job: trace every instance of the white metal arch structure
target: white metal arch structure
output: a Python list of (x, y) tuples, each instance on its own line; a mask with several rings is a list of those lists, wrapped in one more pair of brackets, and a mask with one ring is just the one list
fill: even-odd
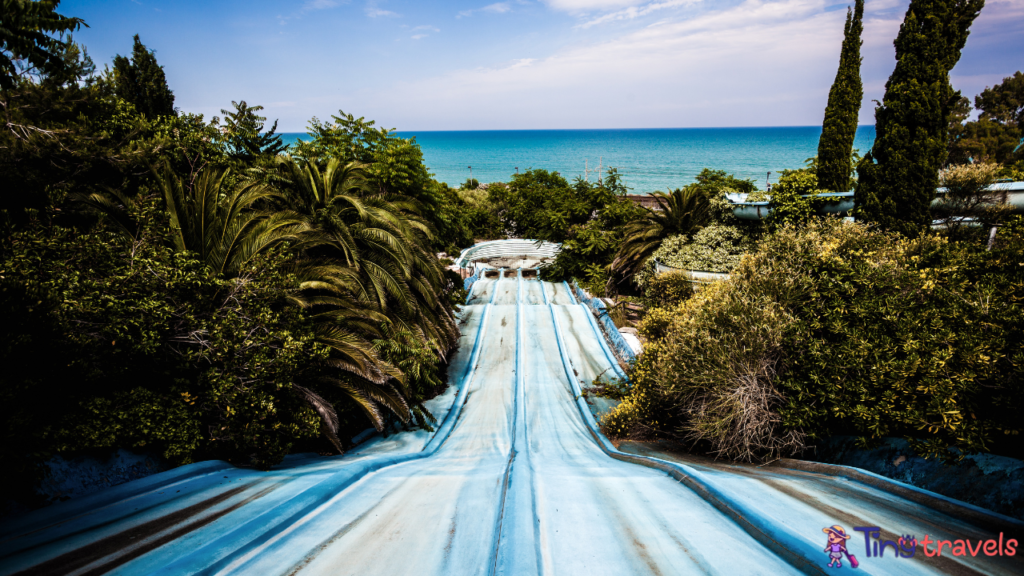
[(510, 269), (521, 268), (533, 268), (543, 266), (551, 262), (557, 255), (561, 248), (560, 244), (542, 241), (523, 239), (511, 239), (507, 240), (498, 240), (479, 243), (463, 251), (454, 264), (460, 268), (467, 268), (474, 264), (479, 264), (483, 267), (498, 268), (502, 267)]

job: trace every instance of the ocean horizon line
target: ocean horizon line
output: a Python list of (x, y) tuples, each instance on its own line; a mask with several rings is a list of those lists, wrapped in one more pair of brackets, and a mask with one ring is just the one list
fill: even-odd
[[(793, 129), (799, 129), (822, 128), (818, 125), (781, 125), (779, 126), (718, 126), (696, 127), (639, 127), (617, 128), (519, 128), (509, 129), (505, 128), (483, 129), (430, 129), (426, 130), (406, 129), (401, 130), (395, 129), (390, 129), (396, 134), (423, 133), (463, 133), (486, 132), (545, 132), (549, 131), (570, 132), (617, 131), (673, 130), (722, 130)], [(281, 136), (309, 135), (309, 132), (299, 131), (285, 131), (275, 133)], [(858, 124), (858, 129), (869, 127), (874, 127), (874, 124)]]
[[(762, 188), (777, 180), (782, 171), (806, 167), (806, 159), (816, 156), (821, 126), (763, 127), (619, 128), (403, 131), (395, 132), (398, 137), (414, 139), (422, 151), (425, 164), (435, 179), (457, 188), (471, 178), (481, 182), (507, 182), (517, 173), (531, 169), (542, 169), (559, 173), (570, 181), (578, 177), (590, 181), (605, 175), (608, 168), (615, 168), (623, 184), (637, 194), (677, 188), (695, 181), (704, 168), (720, 170), (757, 183)], [(854, 148), (863, 154), (873, 145), (875, 128), (869, 124), (858, 127)], [(281, 133), (284, 143), (291, 146), (308, 137), (303, 133)]]

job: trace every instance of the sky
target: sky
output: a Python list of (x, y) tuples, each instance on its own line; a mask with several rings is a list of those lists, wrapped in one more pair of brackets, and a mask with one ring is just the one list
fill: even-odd
[[(303, 132), (312, 116), (326, 121), (340, 110), (404, 131), (458, 130), (710, 127), (820, 125), (837, 67), (848, 3), (832, 0), (462, 0), (64, 0), (57, 12), (83, 18), (89, 26), (75, 34), (101, 69), (117, 54), (130, 55), (134, 33), (157, 55), (180, 110), (212, 117), (238, 100), (265, 107), (265, 116), (279, 120), (278, 132)], [(953, 86), (970, 98), (1024, 67), (1024, 0), (988, 0), (951, 75)], [(866, 0), (861, 71), (865, 92), (859, 123), (873, 124), (874, 100), (882, 100), (885, 83), (895, 64), (893, 42), (910, 0)]]

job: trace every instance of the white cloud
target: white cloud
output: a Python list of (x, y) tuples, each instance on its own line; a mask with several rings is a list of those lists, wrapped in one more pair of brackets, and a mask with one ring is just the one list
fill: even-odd
[[(460, 60), (485, 63), (481, 66), (452, 64), (430, 52), (441, 42), (410, 43), (409, 38), (438, 32), (432, 25), (405, 26), (400, 39), (431, 59), (420, 70), (344, 90), (344, 107), (406, 130), (742, 126), (814, 125), (820, 123), (838, 61), (846, 10), (827, 8), (842, 0), (741, 0), (727, 8), (716, 2), (705, 2), (697, 9), (653, 9), (674, 0), (649, 0), (631, 5), (575, 17), (550, 19), (548, 33), (563, 34), (558, 50), (544, 51), (542, 46), (521, 43), (492, 52), (499, 56)], [(951, 73), (954, 87), (970, 98), (1024, 66), (1024, 0), (989, 0), (974, 26), (959, 66)], [(862, 74), (865, 96), (859, 122), (873, 123), (873, 99), (882, 99), (885, 81), (895, 66), (893, 42), (910, 0), (868, 0), (864, 22)], [(293, 107), (281, 107), (281, 119), (297, 126), (314, 113), (337, 106), (338, 88), (314, 87)], [(623, 18), (605, 20), (597, 33), (570, 30), (572, 26), (620, 12)], [(284, 93), (266, 101), (289, 99)]]
[(382, 9), (378, 7), (379, 2), (376, 0), (369, 0), (366, 5), (365, 10), (366, 15), (371, 18), (382, 17), (397, 17), (401, 14), (388, 10)]
[(461, 11), (457, 14), (456, 18), (468, 17), (477, 12), (499, 13), (498, 14), (510, 12), (512, 9), (509, 2), (498, 2), (480, 8)]
[(341, 3), (336, 0), (307, 0), (303, 6), (302, 10), (305, 11), (329, 9), (337, 6)]
[(578, 26), (581, 28), (588, 28), (595, 25), (618, 20), (629, 20), (648, 15), (654, 12), (670, 8), (693, 5), (701, 2), (703, 0), (668, 0), (661, 2), (653, 2), (642, 7), (633, 6), (614, 12), (603, 15), (588, 21)]
[(643, 4), (647, 0), (541, 0), (548, 6), (553, 9), (573, 13), (580, 13), (613, 10)]
[[(461, 70), (403, 85), (375, 105), (402, 112), (396, 123), (422, 129), (426, 118), (444, 119), (448, 129), (473, 128), (700, 126), (718, 126), (811, 124), (819, 122), (838, 61), (845, 11), (824, 12), (821, 0), (747, 1), (739, 6), (684, 19), (659, 22), (595, 44), (575, 45), (543, 58), (512, 60), (502, 65)], [(903, 14), (895, 19), (876, 19), (865, 23), (865, 61), (892, 59), (892, 42)], [(880, 94), (868, 91), (868, 97), (880, 98)], [(417, 94), (415, 99), (405, 100), (407, 94)], [(862, 118), (871, 118), (868, 106)], [(865, 85), (876, 79), (868, 74)]]
[(430, 36), (427, 34), (417, 34), (410, 37), (412, 38), (410, 39), (417, 40)]

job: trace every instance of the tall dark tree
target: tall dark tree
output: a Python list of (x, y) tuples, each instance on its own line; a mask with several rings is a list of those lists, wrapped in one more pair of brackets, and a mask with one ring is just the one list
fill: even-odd
[(0, 0), (0, 88), (9, 89), (13, 87), (19, 74), (19, 61), (23, 72), (30, 71), (52, 75), (61, 73), (67, 65), (63, 56), (68, 44), (62, 39), (64, 34), (72, 32), (87, 24), (79, 18), (71, 18), (55, 13), (60, 0)]
[(971, 25), (984, 5), (984, 0), (912, 0), (895, 43), (897, 64), (887, 83), (883, 102), (876, 109), (876, 139), (872, 149), (858, 165), (857, 213), (860, 218), (876, 223), (885, 229), (915, 236), (928, 226), (930, 219), (929, 207), (939, 183), (938, 172), (947, 156), (947, 133), (951, 111), (962, 96), (950, 85), (949, 72), (959, 59)]
[(134, 105), (137, 111), (151, 118), (163, 115), (174, 115), (174, 96), (167, 83), (163, 68), (157, 62), (154, 53), (142, 44), (137, 33), (134, 37), (134, 45), (131, 59), (119, 55), (114, 58), (114, 76), (115, 94), (120, 98)]
[(838, 71), (830, 91), (818, 148), (817, 173), (819, 187), (826, 190), (845, 191), (851, 188), (852, 151), (857, 129), (863, 91), (860, 73), (861, 58), (860, 53), (864, 0), (856, 0), (854, 9), (848, 11)]

